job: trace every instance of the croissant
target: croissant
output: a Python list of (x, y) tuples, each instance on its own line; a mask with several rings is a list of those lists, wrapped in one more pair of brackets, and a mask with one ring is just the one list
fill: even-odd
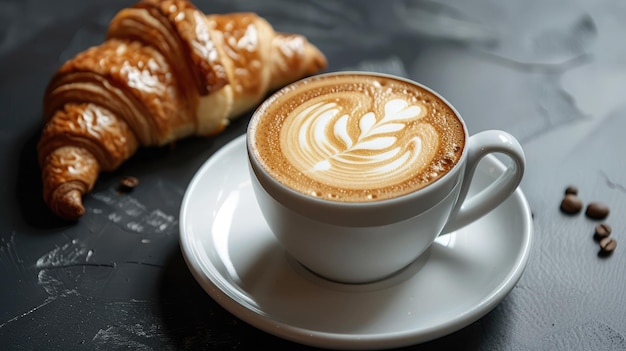
[(45, 92), (43, 113), (45, 123), (37, 148), (42, 175), (44, 201), (54, 213), (64, 219), (77, 220), (85, 213), (82, 196), (92, 190), (100, 172), (114, 170), (143, 146), (161, 146), (188, 136), (212, 136), (222, 131), (231, 119), (252, 108), (270, 91), (325, 68), (327, 63), (324, 55), (301, 35), (277, 33), (267, 21), (252, 13), (236, 13), (221, 15), (205, 15), (187, 0), (143, 0), (131, 7), (122, 10), (111, 20), (105, 42), (78, 54), (63, 64), (52, 78)]

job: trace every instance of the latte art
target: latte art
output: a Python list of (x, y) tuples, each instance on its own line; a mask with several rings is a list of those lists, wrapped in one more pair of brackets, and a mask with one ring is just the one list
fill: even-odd
[(437, 180), (457, 163), (462, 153), (465, 141), (464, 127), (451, 108), (434, 94), (416, 85), (396, 79), (362, 74), (315, 76), (294, 84), (276, 93), (257, 110), (250, 123), (251, 149), (264, 168), (278, 181), (299, 192), (328, 200), (354, 202), (381, 200), (403, 195), (421, 188)]
[(383, 183), (399, 183), (414, 173), (420, 172), (433, 158), (437, 140), (437, 131), (426, 122), (418, 126), (408, 127), (423, 118), (425, 109), (418, 104), (412, 105), (402, 99), (391, 99), (384, 104), (384, 114), (378, 115), (371, 110), (360, 115), (351, 109), (360, 106), (374, 106), (369, 95), (353, 93), (348, 94), (330, 94), (308, 101), (300, 106), (285, 120), (280, 136), (282, 149), (289, 162), (297, 169), (315, 181), (347, 189), (359, 189), (376, 187)]

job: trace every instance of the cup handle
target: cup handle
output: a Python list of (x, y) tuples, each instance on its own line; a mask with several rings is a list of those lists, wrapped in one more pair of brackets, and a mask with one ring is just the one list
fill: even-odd
[[(525, 158), (523, 150), (517, 139), (508, 133), (498, 130), (490, 130), (475, 134), (469, 138), (467, 162), (459, 196), (447, 223), (442, 232), (447, 234), (471, 223), (494, 209), (509, 197), (518, 187), (522, 179), (525, 168)], [(502, 153), (513, 160), (513, 164), (491, 184), (484, 189), (468, 198), (467, 195), (478, 164), (481, 159), (490, 153)]]

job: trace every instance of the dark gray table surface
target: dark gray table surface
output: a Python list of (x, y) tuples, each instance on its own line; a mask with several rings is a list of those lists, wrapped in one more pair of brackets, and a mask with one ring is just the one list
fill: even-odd
[[(448, 336), (408, 348), (412, 350), (626, 350), (626, 94), (626, 4), (622, 1), (501, 1), (493, 0), (447, 1), (196, 1), (197, 6), (208, 14), (252, 10), (267, 18), (279, 30), (303, 33), (329, 57), (329, 71), (356, 69), (393, 73), (419, 81), (442, 93), (465, 117), (471, 133), (490, 128), (505, 129), (520, 139), (527, 156), (527, 172), (521, 187), (534, 213), (534, 243), (525, 273), (515, 288), (496, 308), (476, 322)], [(102, 41), (108, 22), (116, 12), (134, 1), (0, 0), (0, 349), (173, 350), (220, 349), (239, 350), (264, 348), (308, 349), (257, 330), (225, 311), (199, 287), (184, 263), (178, 243), (178, 218), (182, 197), (191, 178), (203, 162), (227, 142), (244, 133), (250, 113), (245, 114), (220, 135), (209, 139), (192, 138), (161, 149), (143, 149), (115, 172), (102, 174), (93, 192), (85, 198), (88, 213), (77, 223), (66, 223), (54, 218), (42, 202), (40, 177), (35, 148), (42, 126), (42, 95), (49, 78), (65, 59)], [(566, 216), (558, 210), (566, 185), (578, 185), (583, 201), (601, 200), (612, 208), (608, 222), (619, 245), (611, 257), (598, 257), (598, 245), (591, 236), (596, 223), (583, 215)], [(122, 175), (135, 175), (141, 184), (130, 196), (108, 200)]]

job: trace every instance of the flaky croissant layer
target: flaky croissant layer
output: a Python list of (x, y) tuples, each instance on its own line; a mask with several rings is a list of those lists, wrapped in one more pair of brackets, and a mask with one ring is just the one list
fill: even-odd
[(38, 146), (38, 155), (42, 173), (44, 200), (55, 214), (65, 219), (76, 220), (85, 213), (81, 197), (93, 188), (100, 171), (113, 171), (135, 153), (139, 146), (160, 146), (191, 135), (210, 136), (221, 132), (231, 119), (254, 107), (269, 91), (326, 68), (326, 60), (322, 53), (301, 35), (277, 33), (267, 21), (252, 13), (235, 13), (223, 15), (205, 15), (186, 0), (142, 0), (134, 6), (122, 10), (112, 19), (105, 41), (78, 54), (63, 64), (52, 78), (44, 95), (44, 112), (45, 124)]

